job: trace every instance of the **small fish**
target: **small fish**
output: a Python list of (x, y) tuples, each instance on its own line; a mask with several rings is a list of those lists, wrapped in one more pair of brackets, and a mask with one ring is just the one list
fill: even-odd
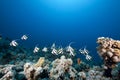
[(70, 51), (70, 55), (72, 56), (76, 56), (75, 55), (73, 51)]
[(79, 48), (79, 52), (82, 54), (84, 54), (84, 50), (80, 49)]
[(67, 46), (66, 51), (66, 53), (67, 51), (70, 55), (75, 56), (74, 51), (75, 50), (71, 47), (71, 43)]
[(57, 55), (58, 55), (58, 51), (54, 48), (53, 48), (51, 53)]
[(85, 51), (86, 55), (90, 53), (89, 52), (85, 47), (84, 49), (84, 53)]
[(85, 48), (82, 50), (83, 49), (79, 49), (79, 52), (82, 54), (86, 55), (90, 52)]
[(27, 40), (28, 38), (28, 36), (27, 35), (23, 35), (21, 38), (21, 40)]
[(91, 60), (92, 58), (89, 54), (88, 56), (89, 52), (85, 47), (82, 51), (82, 49), (79, 49), (80, 53), (86, 56), (86, 60)]
[(81, 64), (81, 62), (82, 62), (80, 58), (77, 59), (77, 64)]
[(73, 51), (75, 50), (71, 47), (72, 41), (66, 48), (67, 53), (68, 52)]
[(93, 58), (91, 56), (87, 54), (86, 56), (86, 60), (91, 60)]
[(33, 53), (37, 53), (40, 49), (40, 47), (39, 49), (36, 45), (35, 48), (34, 47)]
[(46, 47), (45, 47), (41, 50), (46, 53), (47, 51), (48, 53), (48, 48)]
[(18, 42), (17, 44), (16, 40), (12, 40), (10, 43), (10, 46), (14, 46), (14, 47), (18, 46)]
[(61, 48), (58, 50), (58, 54), (63, 54), (64, 52), (63, 53), (63, 48)]
[(51, 49), (55, 49), (55, 43), (53, 43), (51, 47)]

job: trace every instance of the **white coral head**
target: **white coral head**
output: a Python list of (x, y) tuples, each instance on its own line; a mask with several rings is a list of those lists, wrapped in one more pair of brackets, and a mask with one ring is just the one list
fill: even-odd
[(67, 59), (69, 64), (72, 65), (73, 63), (72, 59)]
[(118, 56), (114, 56), (113, 59), (114, 62), (119, 62), (119, 60)]
[(29, 68), (31, 65), (31, 63), (26, 63), (24, 66), (24, 68)]
[(86, 76), (85, 72), (79, 72), (78, 75), (83, 78), (86, 78)]
[(113, 54), (112, 52), (107, 52), (107, 54), (110, 58), (114, 55)]
[(65, 56), (63, 55), (59, 58), (61, 59), (65, 59)]

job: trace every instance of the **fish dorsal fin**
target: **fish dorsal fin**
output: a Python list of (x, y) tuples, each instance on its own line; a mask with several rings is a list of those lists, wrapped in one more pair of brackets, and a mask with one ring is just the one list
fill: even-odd
[(69, 45), (70, 46), (74, 43), (76, 42), (70, 42)]

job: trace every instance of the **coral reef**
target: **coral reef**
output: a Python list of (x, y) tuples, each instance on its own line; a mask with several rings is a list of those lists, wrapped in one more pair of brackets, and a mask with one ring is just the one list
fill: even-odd
[(40, 72), (41, 74), (43, 70), (42, 67), (35, 68), (31, 63), (26, 63), (24, 66), (24, 72), (27, 79), (28, 80), (38, 80), (39, 77), (38, 77), (40, 74)]
[(17, 70), (17, 66), (13, 65), (3, 65), (5, 66), (1, 65), (0, 68), (0, 73), (2, 76), (1, 75), (0, 80), (16, 80)]
[(56, 59), (56, 60), (52, 62), (52, 66), (53, 66), (51, 70), (50, 71), (50, 78), (57, 80), (58, 79), (62, 79), (63, 80), (65, 76), (66, 72), (67, 73), (71, 76), (67, 77), (70, 79), (71, 78), (74, 80), (74, 79), (76, 75), (75, 75), (77, 72), (72, 66), (73, 63), (71, 59), (66, 59), (65, 56), (61, 56), (61, 58), (60, 59)]
[(105, 64), (104, 68), (105, 68), (104, 76), (108, 77), (112, 77), (111, 70), (112, 72), (112, 68), (116, 67), (117, 63), (120, 62), (120, 41), (112, 39), (113, 38), (110, 38), (106, 37), (108, 38), (103, 37), (99, 37), (97, 40), (97, 42), (99, 45), (97, 48), (99, 54), (102, 58), (104, 61), (104, 66)]
[(24, 66), (24, 72), (27, 79), (28, 80), (38, 80), (44, 78), (48, 78), (49, 76), (48, 77), (49, 72), (48, 71), (49, 67), (49, 63), (48, 62), (50, 61), (48, 61), (46, 62), (44, 57), (40, 57), (37, 63), (35, 64), (30, 63), (26, 63)]
[(40, 57), (38, 61), (34, 66), (37, 67), (42, 67), (43, 63), (45, 62), (45, 58), (44, 57)]
[(93, 63), (97, 62), (92, 60), (88, 61), (76, 55), (78, 55), (76, 49), (74, 49), (75, 56), (70, 56), (69, 52), (65, 51), (67, 50), (61, 47), (56, 49), (59, 52), (58, 55), (55, 55), (51, 53), (54, 48), (55, 50), (55, 44), (51, 47), (52, 49), (48, 48), (42, 51), (43, 52), (40, 51), (35, 54), (33, 53), (33, 49), (24, 48), (24, 47), (20, 45), (16, 47), (12, 46), (11, 46), (8, 44), (12, 41), (11, 40), (7, 38), (5, 40), (4, 38), (0, 39), (0, 80), (119, 80), (120, 78), (120, 67), (119, 69), (120, 64), (118, 64), (120, 60), (120, 41), (109, 38), (99, 37), (101, 38), (98, 38), (97, 42), (99, 45), (97, 48), (99, 54), (104, 62), (104, 66), (102, 62), (101, 64), (95, 66)]

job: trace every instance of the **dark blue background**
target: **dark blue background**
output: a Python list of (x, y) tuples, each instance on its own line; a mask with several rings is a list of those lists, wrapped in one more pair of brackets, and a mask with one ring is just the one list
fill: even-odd
[(54, 42), (59, 45), (61, 45), (65, 46), (71, 42), (75, 42), (73, 45), (74, 47), (79, 48), (86, 46), (90, 51), (92, 55), (96, 55), (96, 39), (101, 36), (110, 37), (120, 40), (120, 0), (0, 0), (0, 34), (5, 35), (3, 36), (9, 37), (13, 39), (17, 39), (24, 34), (28, 34), (29, 36), (29, 40), (25, 42), (25, 45), (29, 45), (31, 47), (36, 46), (34, 45), (39, 44), (41, 46), (49, 46)]

